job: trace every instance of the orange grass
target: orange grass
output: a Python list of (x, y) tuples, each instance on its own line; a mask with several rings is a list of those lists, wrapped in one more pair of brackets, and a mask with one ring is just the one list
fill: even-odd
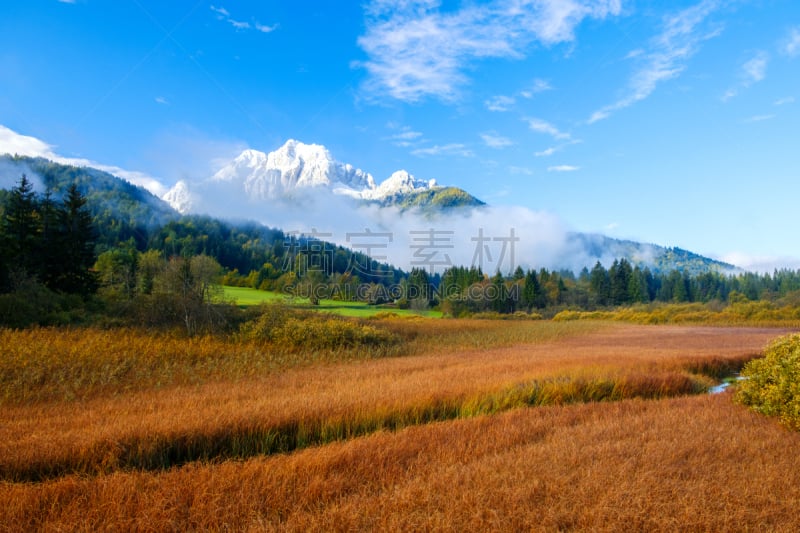
[(0, 484), (0, 530), (127, 530), (350, 531), (354, 530), (539, 531), (797, 531), (800, 527), (800, 434), (784, 430), (776, 422), (732, 403), (729, 394), (647, 402), (636, 401), (516, 410), (499, 415), (427, 425), (306, 450), (294, 454), (212, 464), (194, 464), (161, 473), (121, 472), (92, 478), (68, 477), (39, 484)]
[(437, 420), (498, 412), (520, 406), (640, 397), (656, 398), (699, 391), (710, 381), (688, 374), (686, 369), (736, 367), (759, 352), (767, 340), (779, 334), (776, 330), (598, 325), (592, 330), (546, 336), (538, 343), (486, 350), (461, 350), (410, 357), (370, 360), (297, 369), (248, 379), (141, 391), (77, 402), (7, 406), (0, 413), (0, 477), (10, 480), (39, 480), (76, 472), (98, 473), (130, 468), (161, 469), (195, 460), (217, 459), (283, 451), (354, 437), (385, 428), (391, 429)]
[(438, 321), (411, 318), (364, 321), (398, 335), (404, 342), (387, 346), (366, 346), (344, 349), (314, 349), (208, 336), (192, 338), (129, 328), (115, 329), (74, 329), (42, 328), (26, 330), (0, 329), (0, 405), (63, 400), (73, 401), (178, 385), (190, 385), (262, 376), (301, 366), (420, 353), (452, 353), (455, 349), (486, 348), (559, 339), (595, 331), (604, 326), (595, 323), (563, 324), (548, 322), (517, 324), (512, 328), (496, 321)]

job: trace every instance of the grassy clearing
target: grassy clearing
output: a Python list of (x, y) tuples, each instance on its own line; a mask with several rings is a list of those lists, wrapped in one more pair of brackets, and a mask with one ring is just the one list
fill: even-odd
[(231, 301), (240, 306), (247, 307), (260, 305), (266, 303), (282, 303), (289, 304), (294, 303), (304, 305), (310, 305), (309, 299), (293, 298), (289, 295), (270, 291), (262, 291), (247, 287), (223, 286), (223, 291), (222, 298), (226, 301)]
[[(713, 380), (693, 372), (714, 375), (751, 359), (775, 332), (771, 330), (707, 328), (642, 327), (599, 324), (526, 322), (512, 325), (491, 321), (473, 324), (485, 338), (470, 350), (450, 348), (411, 357), (366, 360), (344, 365), (321, 365), (241, 379), (104, 396), (78, 403), (51, 402), (7, 406), (0, 414), (0, 476), (8, 480), (41, 480), (75, 472), (89, 474), (129, 469), (160, 469), (197, 460), (214, 460), (293, 450), (375, 432), (435, 421), (497, 413), (522, 406), (615, 400), (635, 397), (658, 398), (703, 391)], [(440, 343), (455, 331), (458, 321), (418, 321), (439, 326), (425, 336), (413, 320), (388, 320), (397, 335), (407, 336), (416, 331), (418, 347), (427, 342)], [(511, 338), (529, 340), (487, 350), (482, 344), (506, 333)]]
[(278, 456), (212, 464), (195, 464), (161, 473), (125, 472), (90, 478), (72, 476), (39, 484), (0, 484), (0, 530), (238, 530), (279, 531), (364, 530), (551, 531), (572, 530), (613, 531), (797, 531), (800, 527), (800, 473), (796, 459), (800, 454), (800, 436), (731, 402), (729, 394), (649, 402), (640, 401), (516, 410), (501, 415), (422, 426)]
[(320, 300), (319, 305), (312, 306), (308, 298), (297, 298), (290, 295), (267, 291), (263, 291), (245, 287), (224, 286), (222, 298), (226, 301), (234, 302), (238, 306), (247, 307), (273, 303), (277, 303), (298, 308), (330, 313), (348, 317), (368, 318), (380, 315), (392, 314), (401, 317), (407, 317), (420, 316), (428, 318), (442, 318), (441, 311), (400, 309), (394, 307), (369, 305), (364, 302), (352, 302), (326, 299)]

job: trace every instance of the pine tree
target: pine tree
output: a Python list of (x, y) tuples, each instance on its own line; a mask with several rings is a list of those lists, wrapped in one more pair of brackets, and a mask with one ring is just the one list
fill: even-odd
[(41, 228), (36, 197), (33, 189), (33, 185), (23, 173), (18, 185), (11, 190), (6, 207), (2, 223), (6, 242), (5, 245), (9, 271), (14, 271), (17, 277), (26, 277), (35, 276), (37, 272), (37, 250)]
[(526, 274), (523, 292), (523, 303), (529, 311), (534, 308), (539, 308), (544, 307), (544, 295), (535, 271), (531, 270)]
[(58, 235), (55, 244), (56, 250), (62, 257), (58, 275), (53, 288), (64, 292), (78, 294), (86, 296), (96, 290), (96, 278), (90, 270), (96, 260), (94, 245), (96, 234), (91, 215), (86, 207), (86, 200), (81, 194), (74, 183), (69, 188), (57, 213), (58, 225)]
[(40, 203), (41, 235), (37, 246), (38, 266), (39, 276), (42, 283), (51, 289), (55, 287), (66, 263), (59, 249), (59, 231), (58, 210), (52, 199), (51, 191), (47, 190)]
[(509, 293), (506, 287), (504, 278), (499, 271), (491, 278), (491, 286), (492, 290), (486, 294), (491, 299), (490, 306), (493, 311), (500, 313), (509, 313), (513, 311), (513, 303), (509, 297)]
[(427, 272), (423, 269), (419, 268), (413, 268), (409, 275), (407, 283), (408, 289), (406, 297), (414, 309), (427, 309), (430, 304), (433, 297), (433, 287)]
[(644, 274), (640, 268), (636, 266), (631, 275), (628, 286), (628, 296), (630, 301), (636, 303), (647, 303), (649, 300), (647, 293), (646, 281)]
[(618, 305), (629, 303), (629, 288), (632, 271), (631, 265), (625, 258), (614, 261), (608, 273), (610, 284), (610, 290), (611, 304)]
[(599, 261), (597, 261), (590, 274), (590, 289), (599, 305), (607, 305), (609, 302), (611, 294), (611, 288), (609, 274)]

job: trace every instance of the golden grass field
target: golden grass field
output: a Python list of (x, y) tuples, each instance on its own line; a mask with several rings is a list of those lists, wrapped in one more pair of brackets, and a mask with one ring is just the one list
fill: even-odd
[(740, 327), (644, 326), (602, 322), (496, 321), (390, 319), (372, 322), (403, 339), (402, 345), (387, 352), (282, 353), (280, 348), (227, 340), (154, 337), (135, 330), (39, 330), (2, 332), (4, 389), (26, 392), (3, 395), (0, 419), (0, 530), (293, 530), (635, 530), (798, 530), (800, 526), (800, 435), (731, 401), (731, 394), (699, 395), (719, 377), (754, 357), (785, 330)]

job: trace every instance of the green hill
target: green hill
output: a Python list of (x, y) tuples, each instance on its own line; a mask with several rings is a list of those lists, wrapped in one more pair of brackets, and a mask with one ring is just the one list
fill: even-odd
[(465, 191), (455, 187), (440, 187), (437, 188), (392, 196), (382, 201), (381, 204), (385, 206), (392, 205), (397, 206), (404, 210), (413, 209), (418, 209), (430, 212), (460, 208), (469, 208), (482, 206), (486, 204)]
[(626, 258), (633, 266), (649, 267), (654, 273), (667, 272), (674, 270), (687, 273), (693, 276), (707, 272), (734, 273), (742, 271), (738, 267), (724, 262), (719, 261), (676, 247), (666, 247), (653, 244), (611, 238), (600, 234), (571, 233), (568, 238), (576, 248), (582, 248), (592, 259), (601, 260)]

